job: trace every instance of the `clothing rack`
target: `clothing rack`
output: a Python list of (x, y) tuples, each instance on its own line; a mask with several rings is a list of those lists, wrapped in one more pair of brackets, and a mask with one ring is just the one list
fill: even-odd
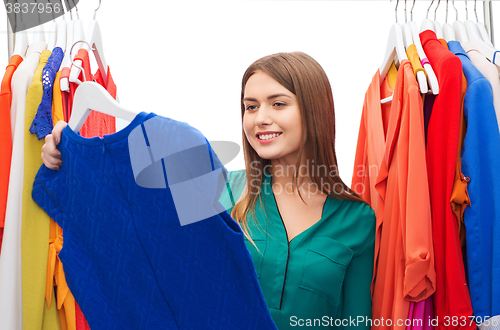
[[(492, 4), (492, 0), (478, 0), (483, 2), (483, 7), (484, 19), (485, 27), (490, 36), (492, 44), (494, 45), (494, 30), (493, 21)], [(8, 46), (8, 57), (7, 61), (10, 60), (11, 55), (13, 48), (14, 38), (14, 34), (11, 27), (9, 23), (8, 16), (6, 22), (7, 26), (8, 36), (7, 40)], [(420, 1), (431, 1), (429, 0), (417, 0)], [(335, 0), (329, 0), (332, 1), (337, 1)]]

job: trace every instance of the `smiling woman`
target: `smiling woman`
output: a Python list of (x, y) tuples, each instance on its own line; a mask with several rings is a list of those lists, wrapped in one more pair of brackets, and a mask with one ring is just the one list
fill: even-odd
[[(373, 271), (375, 218), (372, 209), (343, 183), (338, 174), (335, 150), (335, 119), (332, 91), (327, 77), (320, 64), (303, 52), (273, 54), (257, 60), (245, 72), (242, 83), (241, 104), (243, 145), (246, 169), (229, 173), (230, 195), (222, 197), (222, 203), (227, 205), (227, 198), (237, 202), (229, 212), (243, 229), (265, 299), (274, 321), (280, 330), (291, 329), (297, 325), (297, 319), (325, 319), (333, 321), (326, 324), (309, 324), (322, 329), (335, 327), (337, 321), (371, 317), (371, 283)], [(368, 328), (367, 324), (359, 324), (359, 328)]]

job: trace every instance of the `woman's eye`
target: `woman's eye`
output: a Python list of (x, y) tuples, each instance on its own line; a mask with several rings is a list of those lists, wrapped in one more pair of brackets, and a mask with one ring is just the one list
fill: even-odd
[(246, 110), (254, 110), (254, 107), (257, 107), (254, 105), (250, 105), (246, 107)]
[(279, 107), (287, 105), (285, 104), (280, 102), (276, 102), (274, 105)]

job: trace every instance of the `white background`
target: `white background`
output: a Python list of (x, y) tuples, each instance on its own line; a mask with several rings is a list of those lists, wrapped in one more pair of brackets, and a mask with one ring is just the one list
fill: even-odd
[[(337, 137), (336, 148), (341, 178), (350, 185), (364, 94), (372, 78), (383, 59), (390, 27), (395, 21), (395, 1), (279, 1), (211, 0), (207, 1), (169, 0), (132, 1), (128, 0), (103, 0), (96, 17), (101, 27), (105, 57), (117, 86), (120, 101), (126, 108), (149, 112), (187, 122), (198, 129), (210, 140), (234, 141), (242, 146), (240, 104), (241, 80), (244, 72), (249, 65), (260, 57), (279, 52), (303, 51), (318, 61), (326, 72), (332, 85), (335, 104)], [(81, 0), (78, 6), (78, 13), (86, 28), (99, 4), (99, 0)], [(6, 14), (0, 14), (0, 32), (4, 40), (4, 47), (0, 47), (0, 69), (8, 64)], [(432, 1), (418, 0), (413, 11), (413, 19), (420, 26)], [(496, 49), (500, 48), (500, 2), (494, 1), (493, 6)], [(225, 166), (230, 170), (244, 169), (243, 155), (241, 151), (238, 157)], [(437, 22), (445, 23), (446, 2), (442, 0), (437, 12)], [(455, 1), (461, 22), (466, 19), (464, 1)], [(403, 23), (405, 2), (401, 0), (398, 7), (399, 23)], [(477, 1), (478, 20), (483, 21), (483, 2)], [(475, 20), (473, 1), (468, 1), (469, 19)], [(448, 22), (455, 21), (455, 13), (450, 0)], [(407, 0), (408, 21), (413, 1)], [(428, 18), (434, 19), (435, 1)], [(118, 129), (126, 124), (118, 122)], [(48, 31), (49, 23), (43, 26)]]

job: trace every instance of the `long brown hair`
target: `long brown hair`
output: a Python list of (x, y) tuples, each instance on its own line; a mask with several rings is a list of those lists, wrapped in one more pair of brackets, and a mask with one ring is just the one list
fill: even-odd
[[(301, 116), (302, 138), (298, 157), (293, 176), (294, 186), (298, 187), (298, 175), (302, 158), (306, 156), (306, 150), (308, 159), (306, 166), (309, 173), (315, 175), (309, 177), (323, 193), (334, 198), (365, 202), (362, 198), (349, 188), (339, 177), (335, 147), (335, 118), (333, 97), (330, 84), (326, 74), (318, 62), (308, 55), (302, 52), (295, 52), (287, 53), (283, 52), (263, 57), (251, 64), (245, 72), (242, 80), (241, 101), (241, 108), (242, 122), (245, 112), (245, 107), (243, 102), (245, 86), (248, 80), (255, 72), (260, 71), (268, 74), (297, 97)], [(239, 222), (246, 236), (250, 238), (248, 231), (247, 215), (250, 210), (255, 217), (255, 206), (257, 197), (261, 198), (260, 193), (264, 169), (271, 164), (270, 160), (262, 159), (251, 146), (242, 129), (242, 137), (247, 179), (246, 186), (241, 198), (232, 209), (231, 216)], [(327, 170), (319, 171), (320, 167)], [(298, 190), (301, 199), (303, 199)]]

